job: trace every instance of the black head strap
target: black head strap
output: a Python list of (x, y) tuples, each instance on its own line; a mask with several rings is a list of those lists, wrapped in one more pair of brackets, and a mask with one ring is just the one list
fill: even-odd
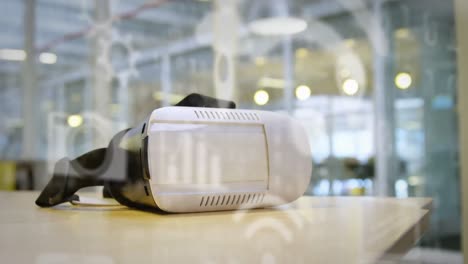
[[(80, 199), (75, 193), (82, 188), (92, 186), (99, 186), (104, 185), (106, 190), (108, 186), (119, 186), (125, 183), (125, 179), (114, 179), (112, 176), (116, 174), (124, 174), (127, 172), (112, 170), (113, 166), (112, 162), (118, 161), (126, 157), (116, 157), (120, 155), (124, 156), (127, 154), (117, 147), (121, 139), (129, 129), (127, 129), (115, 135), (107, 148), (101, 148), (86, 153), (73, 160), (66, 158), (59, 160), (55, 166), (53, 175), (49, 182), (36, 200), (37, 205), (43, 207), (49, 207), (74, 200)], [(224, 108), (236, 108), (235, 102), (222, 100), (194, 93), (189, 95), (179, 102), (176, 106), (199, 107)], [(110, 192), (114, 197), (119, 195), (114, 191)], [(123, 202), (119, 198), (118, 202)]]

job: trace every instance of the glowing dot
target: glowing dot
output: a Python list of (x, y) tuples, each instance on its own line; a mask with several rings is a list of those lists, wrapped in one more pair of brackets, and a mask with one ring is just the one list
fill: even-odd
[(269, 100), (269, 95), (266, 91), (262, 90), (258, 90), (254, 95), (254, 102), (258, 105), (265, 105)]
[(402, 39), (409, 38), (411, 34), (410, 30), (407, 28), (399, 28), (401, 29), (397, 29), (394, 34), (395, 34), (396, 38)]
[(71, 115), (67, 118), (67, 122), (69, 126), (75, 128), (81, 126), (83, 122), (83, 117), (80, 115)]
[(356, 94), (359, 90), (359, 84), (356, 80), (352, 79), (346, 79), (343, 83), (342, 88), (343, 92), (347, 95), (349, 95), (351, 96)]
[(349, 48), (352, 48), (356, 46), (356, 41), (353, 39), (348, 39), (344, 40), (344, 45)]
[(55, 64), (57, 61), (57, 55), (53, 53), (46, 52), (39, 54), (39, 61), (44, 64)]
[(305, 58), (307, 57), (309, 53), (308, 49), (304, 48), (300, 48), (296, 50), (295, 53), (296, 58)]
[(311, 90), (308, 86), (304, 85), (301, 85), (297, 87), (295, 91), (296, 98), (300, 100), (305, 100), (309, 98), (311, 94)]
[(403, 89), (403, 90), (407, 89), (411, 86), (412, 82), (412, 78), (410, 74), (409, 73), (401, 72), (402, 73), (398, 73), (395, 77), (395, 84), (399, 89)]

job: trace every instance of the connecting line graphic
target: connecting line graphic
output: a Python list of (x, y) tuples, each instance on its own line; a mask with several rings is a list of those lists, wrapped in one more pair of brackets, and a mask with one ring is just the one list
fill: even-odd
[[(127, 87), (129, 78), (132, 77), (138, 77), (139, 74), (136, 68), (136, 63), (139, 57), (139, 53), (134, 50), (132, 43), (132, 36), (128, 34), (121, 36), (118, 30), (112, 27), (111, 23), (108, 22), (97, 25), (95, 28), (89, 35), (91, 37), (102, 36), (97, 40), (98, 50), (100, 51), (97, 58), (97, 63), (104, 71), (106, 80), (110, 82), (115, 75), (119, 82), (119, 86)], [(126, 65), (123, 70), (117, 70), (112, 63), (111, 56), (112, 48), (118, 46), (123, 47), (125, 50), (127, 60)]]
[[(59, 45), (66, 42), (85, 37), (88, 33), (94, 30), (98, 26), (94, 24), (90, 24), (82, 30), (71, 32), (53, 40), (40, 47), (37, 47), (36, 50), (37, 53), (46, 52)], [(131, 19), (135, 17), (139, 14), (145, 11), (159, 7), (163, 4), (170, 1), (166, 0), (154, 0), (156, 1), (151, 1), (137, 7), (135, 9), (112, 16), (109, 20), (112, 23), (119, 21)], [(84, 17), (86, 20), (89, 19), (89, 15), (84, 13)]]
[[(135, 52), (132, 43), (132, 38), (130, 34), (121, 35), (118, 29), (112, 26), (123, 18), (119, 16), (111, 17), (105, 21), (99, 22), (93, 20), (86, 11), (87, 8), (84, 5), (82, 15), (93, 27), (86, 33), (86, 37), (97, 39), (97, 49), (99, 53), (97, 56), (97, 63), (99, 67), (104, 70), (106, 81), (110, 82), (115, 76), (118, 80), (118, 85), (121, 87), (127, 87), (129, 78), (132, 77), (138, 77), (138, 73), (136, 69), (136, 62), (138, 58), (138, 53)], [(119, 46), (125, 49), (127, 60), (126, 67), (122, 70), (116, 70), (112, 62), (111, 55), (113, 47), (117, 47)], [(138, 14), (137, 10), (145, 10), (140, 7), (125, 15), (126, 18), (133, 17)]]

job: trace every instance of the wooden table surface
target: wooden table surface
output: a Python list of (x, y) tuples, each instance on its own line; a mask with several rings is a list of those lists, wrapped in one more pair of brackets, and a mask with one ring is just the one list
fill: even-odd
[(410, 249), (428, 227), (431, 203), (430, 199), (419, 198), (405, 199), (364, 197), (303, 197), (291, 204), (280, 208), (188, 214), (168, 214), (164, 215), (133, 210), (123, 207), (106, 208), (80, 207), (65, 205), (49, 209), (38, 208), (34, 203), (38, 192), (0, 192), (0, 263), (175, 263), (179, 262), (188, 263), (372, 263), (389, 257), (400, 256)]

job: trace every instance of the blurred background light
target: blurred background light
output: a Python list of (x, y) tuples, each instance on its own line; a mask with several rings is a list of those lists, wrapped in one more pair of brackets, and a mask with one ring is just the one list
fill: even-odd
[(410, 74), (405, 72), (399, 72), (395, 77), (395, 84), (397, 87), (398, 88), (403, 90), (407, 89), (411, 86), (412, 82), (412, 78)]
[(319, 196), (326, 196), (330, 194), (330, 181), (326, 179), (321, 179), (318, 183), (314, 188), (313, 190), (313, 194)]
[(269, 93), (264, 90), (259, 90), (255, 92), (254, 97), (254, 102), (258, 105), (264, 105), (268, 103), (269, 99)]
[(175, 104), (180, 101), (184, 98), (184, 95), (182, 94), (170, 93), (165, 93), (161, 91), (156, 91), (152, 93), (152, 98), (156, 101), (160, 101), (169, 100), (167, 101), (171, 104)]
[(311, 90), (308, 86), (304, 85), (301, 85), (297, 87), (295, 91), (296, 98), (300, 100), (305, 100), (309, 98), (311, 94)]
[(300, 48), (296, 50), (295, 53), (296, 58), (301, 59), (306, 58), (309, 54), (309, 53), (308, 49), (304, 48)]
[(75, 128), (81, 126), (83, 122), (83, 117), (80, 115), (71, 115), (67, 117), (67, 122), (70, 127)]
[(356, 40), (351, 38), (349, 39), (345, 39), (344, 41), (344, 45), (348, 48), (354, 48), (356, 45)]
[(284, 0), (277, 0), (273, 1), (267, 0), (260, 0), (258, 1), (252, 1), (252, 5), (250, 8), (250, 12), (248, 20), (248, 27), (251, 32), (258, 35), (267, 36), (291, 35), (303, 32), (307, 27), (307, 22), (300, 16), (300, 12), (294, 12), (300, 10), (293, 10), (294, 6), (290, 1)]
[(256, 57), (254, 61), (255, 63), (255, 65), (260, 66), (264, 66), (266, 64), (266, 60), (265, 57), (259, 56), (260, 57)]
[(270, 88), (274, 88), (281, 89), (285, 87), (285, 82), (283, 79), (277, 78), (266, 77), (262, 77), (257, 83), (257, 85), (259, 88), (263, 88), (265, 87)]
[(39, 54), (39, 61), (44, 64), (55, 64), (57, 61), (57, 55), (53, 53), (46, 52)]
[(347, 79), (343, 82), (342, 87), (342, 91), (347, 95), (352, 96), (356, 94), (359, 90), (359, 84), (356, 80), (352, 79)]
[(401, 179), (400, 179), (395, 182), (395, 196), (398, 198), (407, 198), (408, 196), (408, 184), (405, 180)]
[(333, 196), (334, 195), (341, 195), (343, 194), (343, 190), (344, 190), (343, 184), (341, 180), (333, 180), (332, 185)]
[(409, 38), (411, 34), (409, 29), (407, 28), (399, 28), (401, 29), (397, 29), (394, 33), (395, 37), (399, 39), (402, 39)]
[(416, 186), (424, 184), (424, 178), (420, 176), (414, 175), (408, 177), (408, 184), (412, 186)]
[(284, 35), (290, 35), (299, 33), (303, 31), (307, 28), (307, 24), (305, 20), (299, 18), (291, 17), (272, 17), (270, 18), (265, 18), (256, 20), (251, 22), (249, 26), (251, 32), (256, 34), (265, 36)]
[(18, 49), (0, 49), (0, 58), (1, 60), (18, 61), (22, 61), (26, 59), (26, 53), (24, 50)]

